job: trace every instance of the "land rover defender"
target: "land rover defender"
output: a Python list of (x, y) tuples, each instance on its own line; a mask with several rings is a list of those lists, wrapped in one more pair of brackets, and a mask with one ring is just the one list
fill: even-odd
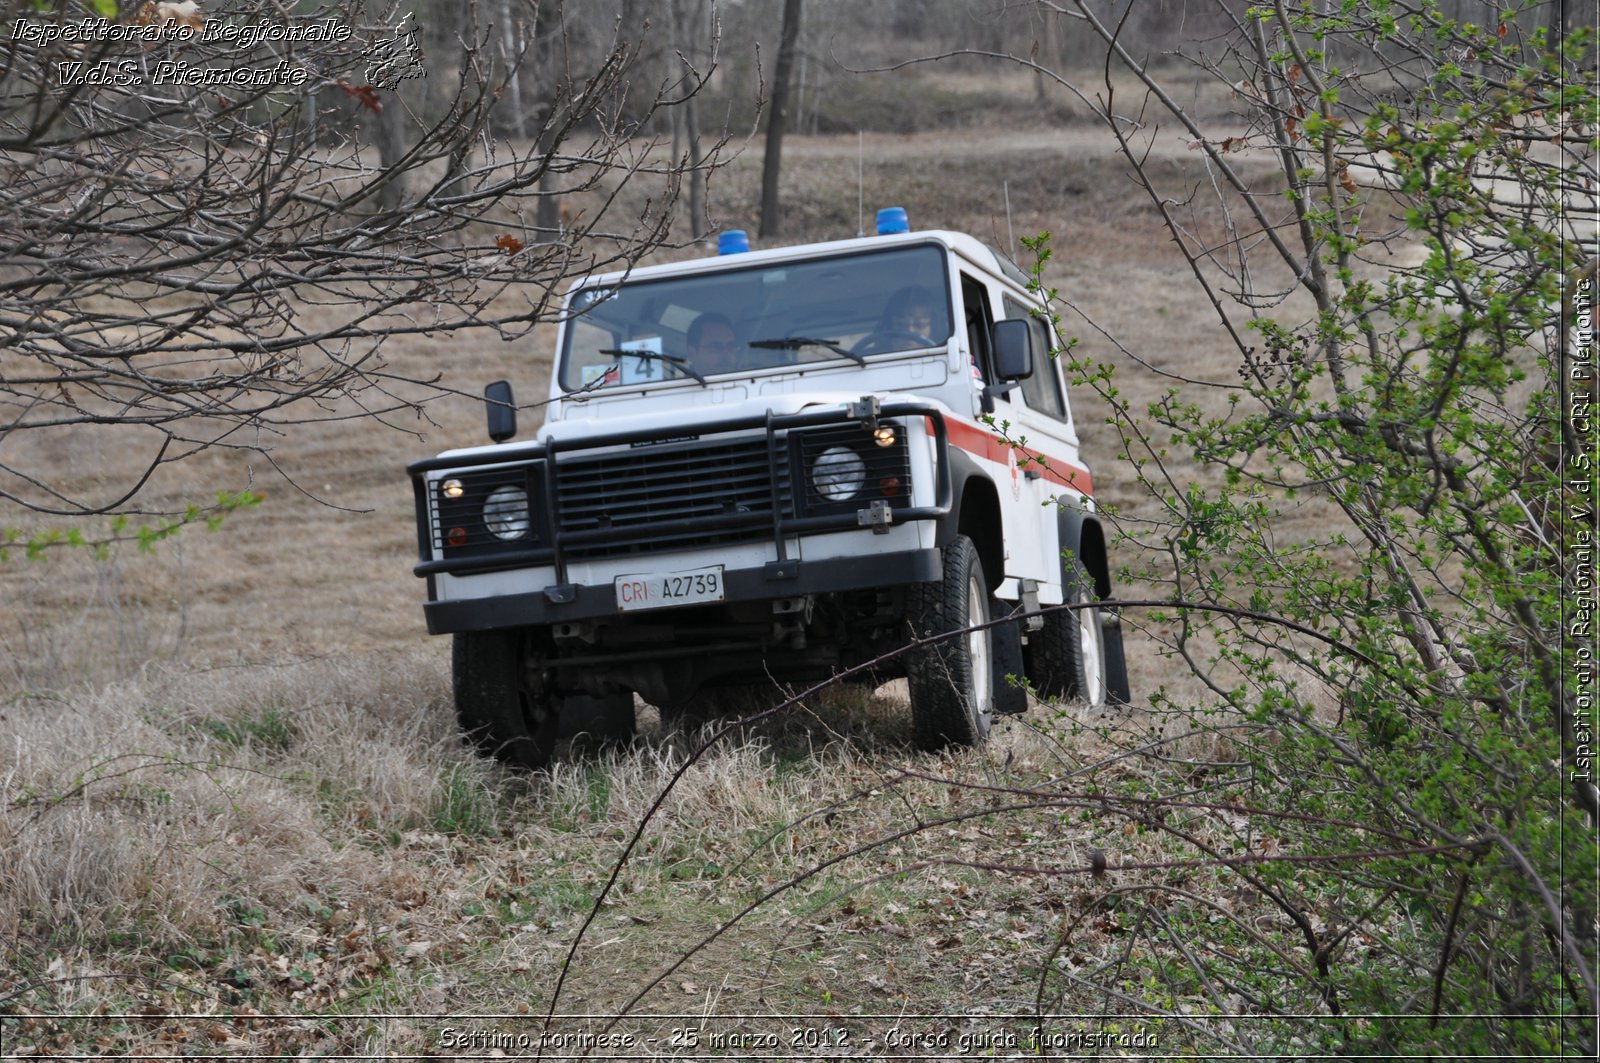
[(517, 441), (510, 385), (497, 381), (485, 393), (492, 445), (452, 451), (412, 464), (428, 630), (452, 636), (454, 697), (461, 727), (486, 751), (523, 768), (545, 765), (560, 737), (586, 732), (611, 740), (632, 735), (635, 692), (669, 718), (745, 708), (778, 685), (807, 683), (859, 665), (870, 683), (907, 679), (914, 733), (924, 747), (983, 742), (997, 713), (1023, 711), (1027, 693), (1008, 676), (1025, 676), (1039, 696), (1100, 702), (1128, 697), (1118, 617), (1096, 606), (1037, 614), (1041, 606), (1110, 598), (1110, 567), (1047, 318), (1019, 268), (973, 237), (946, 231), (909, 232), (891, 211), (877, 236), (751, 252), (738, 234), (724, 234), (722, 255), (582, 279), (566, 293), (544, 423), (531, 441)]

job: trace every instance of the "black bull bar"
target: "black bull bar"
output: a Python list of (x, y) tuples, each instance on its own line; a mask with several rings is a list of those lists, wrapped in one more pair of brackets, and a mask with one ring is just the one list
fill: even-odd
[[(765, 429), (768, 460), (772, 536), (778, 558), (768, 566), (776, 576), (793, 563), (788, 556), (786, 540), (798, 534), (847, 530), (873, 525), (868, 513), (889, 525), (945, 518), (952, 507), (952, 480), (947, 429), (943, 413), (930, 403), (915, 401), (881, 402), (876, 396), (869, 396), (846, 406), (788, 414), (767, 413), (685, 426), (701, 438), (759, 428)], [(574, 591), (566, 576), (569, 550), (621, 541), (637, 534), (626, 527), (562, 531), (556, 472), (563, 455), (638, 444), (669, 443), (685, 430), (635, 429), (576, 439), (505, 447), (489, 456), (427, 458), (407, 466), (414, 488), (418, 529), (419, 562), (413, 570), (417, 576), (470, 573), (538, 565), (554, 565), (556, 582), (544, 592), (552, 602), (560, 602)], [(779, 435), (793, 430), (858, 423), (870, 434), (883, 418), (925, 418), (935, 436), (936, 501), (933, 505), (800, 516), (786, 513), (779, 491), (779, 464), (788, 460), (787, 440)], [(452, 558), (434, 558), (427, 473), (440, 470), (481, 470), (507, 464), (533, 465), (544, 462), (542, 499), (547, 515), (546, 542), (521, 550)], [(663, 535), (751, 524), (750, 515), (734, 513), (665, 520), (652, 527)]]

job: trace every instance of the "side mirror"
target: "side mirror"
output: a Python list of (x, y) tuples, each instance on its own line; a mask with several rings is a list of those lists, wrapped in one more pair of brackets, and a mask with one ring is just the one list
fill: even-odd
[(1009, 382), (1022, 380), (1033, 376), (1036, 354), (1035, 348), (1035, 331), (1025, 319), (1010, 319), (994, 322), (991, 334), (997, 380)]
[(487, 385), (484, 392), (488, 435), (493, 442), (498, 443), (503, 442), (516, 434), (516, 411), (511, 384), (505, 380), (498, 380)]

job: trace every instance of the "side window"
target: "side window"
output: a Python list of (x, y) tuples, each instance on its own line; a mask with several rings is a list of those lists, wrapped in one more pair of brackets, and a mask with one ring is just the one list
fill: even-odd
[[(1036, 364), (1034, 373), (1022, 382), (1022, 391), (1027, 407), (1066, 422), (1068, 418), (1055, 361), (1045, 356)], [(1034, 334), (1036, 352), (1048, 352), (1052, 346), (1049, 329), (1044, 321), (1026, 305), (1009, 295), (1004, 298), (1006, 318), (1026, 320)]]
[(964, 307), (966, 336), (973, 361), (974, 376), (986, 383), (993, 381), (990, 351), (990, 335), (993, 318), (987, 289), (982, 283), (963, 273), (961, 277), (962, 300)]

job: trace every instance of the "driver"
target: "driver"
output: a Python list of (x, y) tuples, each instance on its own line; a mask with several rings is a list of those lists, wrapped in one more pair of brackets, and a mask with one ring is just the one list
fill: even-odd
[(739, 355), (744, 347), (738, 340), (730, 319), (720, 313), (708, 311), (698, 316), (687, 329), (686, 339), (690, 364), (701, 373), (707, 374), (727, 372), (741, 368)]
[(923, 345), (932, 346), (940, 341), (936, 335), (943, 317), (934, 296), (928, 289), (916, 285), (898, 290), (887, 305), (878, 333), (917, 338)]

